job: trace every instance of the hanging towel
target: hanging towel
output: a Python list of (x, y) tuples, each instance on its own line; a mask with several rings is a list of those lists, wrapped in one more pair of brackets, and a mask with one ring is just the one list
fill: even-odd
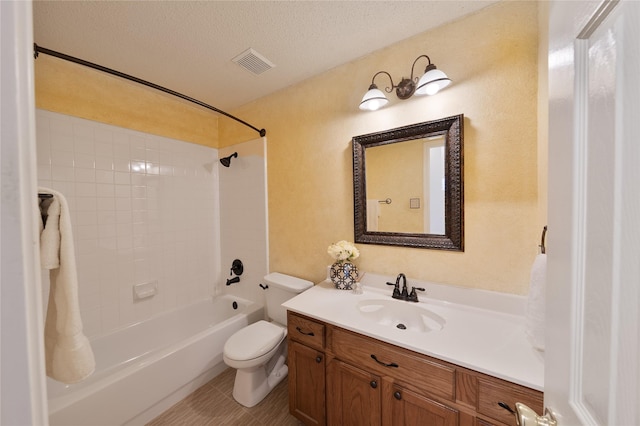
[(60, 267), (60, 262), (59, 255), (61, 238), (59, 226), (60, 212), (60, 203), (56, 197), (41, 202), (42, 216), (46, 218), (46, 225), (40, 235), (40, 253), (41, 265), (43, 269), (51, 270)]
[(378, 231), (379, 206), (379, 201), (376, 199), (366, 199), (366, 232), (374, 232)]
[(535, 259), (532, 266), (530, 280), (530, 286), (527, 304), (526, 319), (526, 332), (527, 336), (534, 348), (544, 352), (545, 346), (545, 298), (546, 276), (547, 263), (546, 254), (539, 254)]
[(50, 270), (50, 287), (45, 326), (45, 342), (46, 370), (49, 377), (65, 383), (75, 383), (81, 381), (94, 372), (95, 368), (94, 354), (87, 338), (83, 333), (83, 329), (78, 300), (78, 284), (72, 232), (68, 206), (65, 197), (58, 192), (47, 188), (39, 188), (39, 192), (49, 193), (54, 196), (45, 207), (47, 218), (46, 224), (41, 234), (41, 255), (42, 267)]

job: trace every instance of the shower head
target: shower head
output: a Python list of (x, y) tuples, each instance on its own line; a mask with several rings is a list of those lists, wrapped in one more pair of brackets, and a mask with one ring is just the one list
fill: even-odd
[(230, 155), (227, 157), (221, 158), (220, 161), (221, 164), (226, 167), (229, 167), (231, 162), (231, 158), (233, 157), (237, 158), (238, 156), (237, 152), (234, 152), (234, 153)]

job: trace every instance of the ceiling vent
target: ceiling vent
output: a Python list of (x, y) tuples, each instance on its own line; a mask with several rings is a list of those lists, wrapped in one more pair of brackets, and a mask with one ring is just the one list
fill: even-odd
[(249, 48), (231, 60), (233, 61), (253, 74), (258, 75), (276, 66), (253, 49)]

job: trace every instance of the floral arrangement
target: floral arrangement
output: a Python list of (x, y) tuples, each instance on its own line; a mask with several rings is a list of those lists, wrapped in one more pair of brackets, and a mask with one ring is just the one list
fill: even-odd
[(350, 261), (354, 260), (359, 257), (360, 253), (353, 243), (352, 243), (343, 240), (336, 243), (332, 244), (328, 247), (328, 254), (332, 257), (338, 262)]

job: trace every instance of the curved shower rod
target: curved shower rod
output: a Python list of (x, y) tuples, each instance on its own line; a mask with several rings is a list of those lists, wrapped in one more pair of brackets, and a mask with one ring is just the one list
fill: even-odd
[(259, 133), (262, 138), (266, 135), (266, 129), (259, 129), (240, 119), (226, 112), (203, 102), (180, 93), (141, 79), (94, 63), (55, 51), (41, 47), (34, 43), (34, 58), (38, 57), (39, 53), (42, 53), (85, 66), (123, 78), (152, 88), (180, 98), (196, 104), (228, 117), (254, 130)]

